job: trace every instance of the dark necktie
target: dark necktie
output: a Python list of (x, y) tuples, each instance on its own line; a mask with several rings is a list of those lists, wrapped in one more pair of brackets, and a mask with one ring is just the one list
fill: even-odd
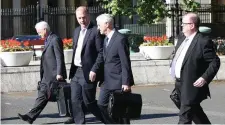
[(108, 42), (108, 39), (110, 38), (106, 37), (105, 36), (104, 42), (105, 44), (105, 48), (107, 48), (109, 40)]

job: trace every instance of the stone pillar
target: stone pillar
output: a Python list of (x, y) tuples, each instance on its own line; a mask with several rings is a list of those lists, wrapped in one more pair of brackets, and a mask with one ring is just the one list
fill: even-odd
[[(14, 37), (16, 35), (23, 35), (22, 30), (23, 26), (22, 28), (22, 20), (21, 16), (14, 16), (13, 19), (13, 33)], [(21, 0), (13, 0), (13, 11), (14, 15), (20, 15), (21, 13)]]
[[(67, 32), (69, 38), (70, 36), (70, 39), (73, 35), (74, 30), (76, 25), (76, 15), (74, 14), (72, 14), (68, 16), (67, 19), (67, 29), (68, 27)], [(77, 5), (76, 0), (68, 0), (67, 3), (67, 7), (69, 7), (69, 12), (71, 13), (75, 13), (75, 6)]]
[(60, 9), (59, 13), (63, 13), (64, 14), (59, 16), (58, 17), (57, 30), (60, 35), (61, 38), (65, 38), (66, 36), (66, 22), (67, 18), (66, 20), (66, 15), (64, 15), (65, 12), (66, 14), (65, 9), (65, 0), (57, 0), (58, 9), (59, 7)]
[(48, 0), (39, 0), (40, 2), (40, 6), (47, 6), (48, 4)]
[(12, 8), (12, 0), (2, 0), (1, 3), (1, 9), (10, 8)]
[(71, 6), (75, 6), (77, 4), (76, 0), (67, 0), (66, 3), (67, 8), (69, 6), (70, 7)]
[(80, 5), (85, 6), (87, 6), (87, 0), (80, 0)]
[[(166, 17), (166, 33), (167, 37), (171, 37), (173, 35), (172, 30), (172, 21), (174, 20), (170, 19), (172, 18)], [(166, 0), (166, 3), (169, 4), (173, 4), (173, 0)], [(170, 9), (170, 8), (169, 7), (169, 9)]]
[[(43, 19), (44, 17), (43, 13), (43, 9), (42, 8), (48, 7), (48, 0), (39, 0), (40, 4), (39, 2), (40, 8), (40, 18)], [(44, 20), (47, 21), (47, 20), (48, 19)]]
[(225, 0), (221, 0), (221, 4), (225, 4)]

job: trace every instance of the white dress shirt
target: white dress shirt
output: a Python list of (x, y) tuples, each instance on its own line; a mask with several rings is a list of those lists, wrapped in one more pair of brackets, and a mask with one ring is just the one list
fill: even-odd
[[(182, 51), (181, 52), (181, 53), (176, 62), (175, 69), (175, 74), (176, 78), (180, 78), (181, 69), (183, 62), (185, 56), (190, 45), (193, 40), (193, 39), (197, 32), (193, 33), (193, 34), (184, 40), (185, 43), (186, 41), (186, 43)], [(189, 40), (185, 41), (187, 39)]]
[(79, 38), (78, 39), (77, 46), (75, 54), (74, 61), (75, 66), (77, 66), (82, 67), (81, 60), (81, 54), (83, 43), (86, 33), (87, 29), (85, 28), (84, 28), (80, 30)]
[[(111, 39), (115, 31), (115, 29), (113, 29), (107, 36), (108, 39), (107, 44), (110, 44), (109, 43), (109, 42)], [(105, 45), (107, 46), (109, 45)]]

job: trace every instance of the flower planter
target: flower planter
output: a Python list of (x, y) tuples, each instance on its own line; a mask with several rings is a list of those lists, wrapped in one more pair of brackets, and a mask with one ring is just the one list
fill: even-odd
[(39, 58), (42, 56), (43, 48), (44, 50), (44, 45), (34, 45), (34, 48), (36, 57), (40, 57)]
[(2, 66), (24, 66), (29, 65), (30, 62), (33, 55), (33, 51), (19, 51), (15, 52), (0, 52), (0, 54), (1, 62)]
[(72, 59), (73, 49), (67, 49), (69, 50), (64, 50), (64, 55), (65, 63), (72, 63)]
[(174, 46), (140, 46), (139, 49), (140, 49), (140, 53), (147, 59), (169, 59), (174, 49)]

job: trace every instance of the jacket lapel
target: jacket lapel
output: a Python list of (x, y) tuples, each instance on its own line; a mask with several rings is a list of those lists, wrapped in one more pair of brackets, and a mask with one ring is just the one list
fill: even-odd
[(88, 40), (88, 38), (92, 30), (90, 27), (91, 26), (89, 26), (86, 32), (85, 37), (83, 42), (82, 49), (83, 50)]
[(74, 63), (75, 52), (76, 50), (77, 45), (79, 34), (79, 32), (81, 28), (80, 26), (78, 29), (74, 31), (73, 44), (73, 49), (72, 62), (72, 66)]
[(81, 28), (80, 26), (74, 33), (73, 44), (74, 44), (73, 47), (76, 48), (79, 36), (79, 32)]
[(197, 33), (193, 39), (186, 53), (183, 61), (182, 66), (183, 67), (187, 60), (193, 50), (193, 49), (195, 46), (198, 40), (197, 40), (199, 36), (199, 33)]
[[(117, 35), (117, 31), (115, 31), (112, 36), (107, 47), (104, 47), (105, 57), (104, 55), (104, 60), (105, 60), (107, 56), (109, 51), (110, 51), (110, 49), (112, 46), (115, 40)], [(105, 46), (105, 43), (104, 44)]]
[(44, 54), (51, 41), (52, 33), (50, 33), (46, 40), (47, 40), (47, 44), (45, 46), (43, 50), (43, 52)]
[(183, 38), (179, 39), (175, 48), (175, 50), (176, 52), (186, 37), (181, 37)]

